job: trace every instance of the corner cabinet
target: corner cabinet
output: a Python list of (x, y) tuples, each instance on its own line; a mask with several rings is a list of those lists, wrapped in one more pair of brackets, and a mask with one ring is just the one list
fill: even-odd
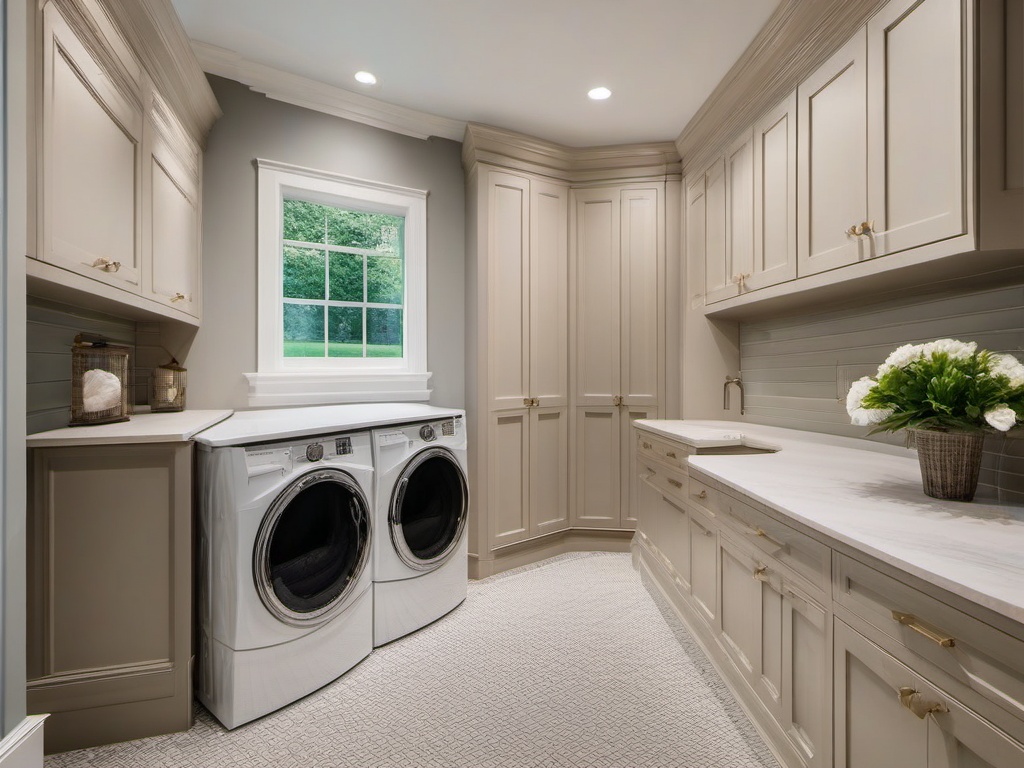
[(574, 439), (575, 495), (573, 525), (589, 527), (632, 528), (635, 524), (630, 502), (634, 487), (631, 420), (657, 417), (662, 398), (664, 313), (664, 240), (665, 194), (663, 185), (624, 185), (574, 190), (571, 228), (574, 271), (575, 382)]
[[(41, 138), (37, 147), (38, 192), (36, 248), (27, 266), (30, 293), (143, 319), (176, 319), (195, 326), (199, 320), (199, 263), (202, 141), (218, 113), (213, 96), (189, 49), (159, 72), (160, 50), (172, 38), (152, 28), (150, 35), (163, 34), (157, 43), (142, 35), (143, 22), (107, 8), (105, 2), (87, 3), (76, 0), (49, 0), (40, 11), (41, 88), (40, 107)], [(133, 7), (132, 14), (144, 15), (163, 3)], [(172, 68), (176, 81), (169, 81), (165, 70)], [(188, 103), (189, 115), (174, 106)]]
[(28, 617), (27, 640), (28, 712), (50, 713), (44, 732), (46, 752), (58, 752), (188, 729), (192, 721), (192, 501), (192, 443), (108, 445), (32, 449), (28, 522)]
[(675, 296), (667, 266), (678, 254), (679, 227), (666, 222), (680, 207), (679, 157), (670, 143), (584, 149), (568, 148), (493, 127), (470, 124), (462, 147), (467, 180), (467, 355), (466, 410), (471, 432), (469, 462), (474, 501), (469, 520), (470, 575), (481, 577), (572, 549), (626, 550), (635, 523), (634, 502), (639, 489), (631, 466), (635, 453), (630, 424), (632, 419), (665, 415), (666, 372), (678, 359), (666, 343), (666, 329), (674, 323), (667, 296)]

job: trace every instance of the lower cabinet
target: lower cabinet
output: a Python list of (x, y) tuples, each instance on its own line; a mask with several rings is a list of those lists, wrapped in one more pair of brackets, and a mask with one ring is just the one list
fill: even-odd
[(955, 699), (838, 619), (835, 623), (835, 768), (874, 768), (878, 766), (897, 766), (903, 768), (1018, 768), (1024, 764), (1024, 747), (982, 719)]
[(781, 512), (771, 517), (761, 506), (686, 464), (687, 447), (640, 430), (636, 462), (638, 525), (635, 554), (709, 656), (785, 768), (1020, 768), (1024, 762), (1024, 630), (1011, 635), (982, 622), (932, 590), (925, 594), (897, 576), (884, 574), (790, 524)]
[(188, 729), (192, 721), (191, 638), (192, 577), (192, 446), (189, 442), (33, 449), (31, 464), (31, 497), (28, 517), (27, 700), (29, 713), (50, 713), (45, 728), (45, 750), (52, 753)]

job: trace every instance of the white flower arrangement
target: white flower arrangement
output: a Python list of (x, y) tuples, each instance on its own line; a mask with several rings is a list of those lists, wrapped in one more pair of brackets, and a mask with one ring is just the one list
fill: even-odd
[(853, 424), (873, 427), (872, 432), (895, 431), (906, 428), (977, 432), (989, 427), (1004, 432), (1024, 420), (1024, 365), (1013, 355), (978, 350), (975, 342), (943, 339), (923, 344), (899, 346), (879, 367), (875, 377), (864, 377), (852, 384), (847, 397), (847, 409)]

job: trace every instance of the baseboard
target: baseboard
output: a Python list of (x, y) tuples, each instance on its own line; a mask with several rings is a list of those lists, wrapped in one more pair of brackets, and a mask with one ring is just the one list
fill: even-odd
[(43, 724), (48, 715), (29, 715), (5, 737), (0, 742), (0, 768), (42, 768), (44, 759)]
[(469, 555), (469, 578), (480, 579), (518, 567), (569, 552), (603, 551), (610, 552), (627, 552), (634, 534), (632, 530), (568, 529), (526, 541), (506, 546), (490, 553), (490, 557)]

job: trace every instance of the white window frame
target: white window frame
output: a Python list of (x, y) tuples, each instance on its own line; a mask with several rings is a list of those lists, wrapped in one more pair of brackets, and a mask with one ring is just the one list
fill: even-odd
[[(249, 405), (255, 407), (381, 401), (427, 401), (430, 394), (426, 355), (426, 191), (369, 181), (264, 159), (257, 159), (258, 193), (258, 310), (257, 323), (258, 339), (257, 372), (245, 374), (249, 382)], [(405, 217), (403, 334), (404, 358), (286, 358), (283, 354), (283, 201), (285, 197), (307, 200), (343, 208)]]

